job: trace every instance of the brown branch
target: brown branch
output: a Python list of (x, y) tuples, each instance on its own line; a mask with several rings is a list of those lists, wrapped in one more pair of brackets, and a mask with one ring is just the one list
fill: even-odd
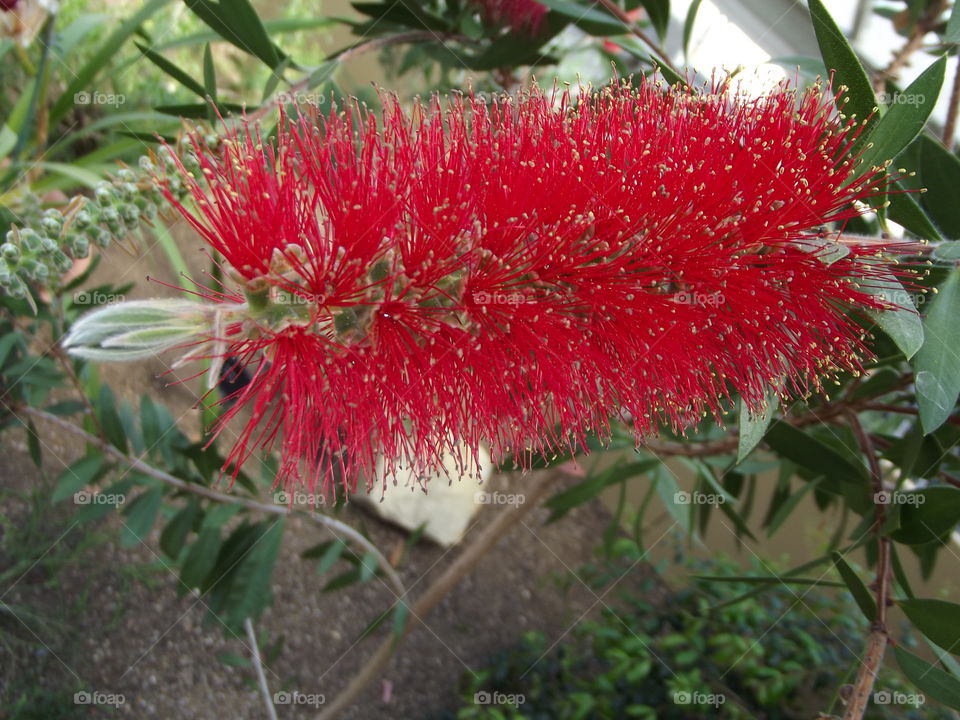
[(384, 640), (346, 687), (325, 707), (317, 720), (331, 720), (350, 705), (369, 684), (381, 675), (381, 671), (390, 660), (400, 643), (447, 594), (474, 568), (481, 558), (502, 539), (507, 532), (537, 506), (539, 501), (562, 476), (560, 472), (544, 472), (525, 489), (525, 502), (503, 511), (486, 527), (480, 532), (456, 559), (427, 589), (410, 608), (408, 623), (399, 637), (390, 636)]
[(89, 433), (71, 422), (53, 414), (24, 405), (17, 410), (38, 419), (45, 420), (58, 426), (96, 446), (105, 454), (121, 462), (140, 473), (187, 492), (219, 502), (236, 504), (260, 512), (279, 515), (300, 515), (328, 528), (336, 535), (345, 537), (376, 556), (380, 568), (390, 582), (398, 598), (406, 595), (406, 589), (393, 567), (379, 549), (362, 534), (347, 524), (331, 516), (278, 505), (265, 504), (252, 499), (220, 492), (199, 484), (183, 480), (147, 463), (140, 457), (128, 455), (111, 444)]
[[(886, 518), (886, 507), (885, 503), (874, 501), (875, 520), (873, 528), (878, 544), (877, 574), (874, 585), (876, 605), (876, 616), (873, 621), (865, 652), (842, 720), (863, 720), (877, 676), (880, 670), (888, 639), (886, 627), (887, 608), (890, 603), (889, 597), (891, 580), (891, 547), (889, 538), (884, 537), (882, 533)], [(848, 416), (851, 428), (869, 464), (874, 493), (881, 493), (883, 489), (882, 471), (872, 439), (862, 426), (855, 412), (849, 411)]]
[(948, 6), (948, 0), (940, 0), (929, 8), (917, 21), (907, 41), (901, 49), (897, 51), (888, 66), (876, 74), (874, 85), (877, 92), (884, 92), (886, 80), (895, 80), (903, 67), (907, 65), (912, 55), (922, 47), (924, 37), (937, 26), (940, 17)]
[(960, 60), (958, 60), (957, 67), (954, 74), (954, 79), (952, 87), (947, 116), (943, 131), (943, 143), (948, 149), (952, 151), (954, 144), (954, 139), (958, 116), (958, 111), (960, 111)]
[(665, 65), (679, 75), (679, 71), (663, 48), (645, 33), (637, 24), (617, 3), (612, 0), (598, 0), (609, 12), (615, 16), (639, 39), (652, 50), (663, 63)]

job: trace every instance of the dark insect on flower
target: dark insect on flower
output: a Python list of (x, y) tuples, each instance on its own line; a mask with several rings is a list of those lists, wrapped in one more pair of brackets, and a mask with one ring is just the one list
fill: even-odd
[(223, 423), (250, 412), (228, 459), (238, 467), (257, 449), (281, 445), (281, 479), (329, 490), (335, 475), (351, 488), (361, 476), (369, 486), (403, 467), (426, 476), (452, 452), (467, 468), (483, 443), (496, 461), (512, 453), (520, 460), (581, 445), (589, 432), (608, 436), (611, 419), (629, 417), (639, 438), (664, 424), (676, 430), (714, 415), (736, 394), (758, 412), (769, 389), (803, 395), (820, 388), (821, 378), (840, 371), (858, 372), (865, 349), (858, 314), (888, 306), (870, 288), (893, 271), (881, 254), (892, 248), (834, 237), (822, 226), (857, 216), (890, 179), (883, 168), (862, 167), (851, 153), (860, 125), (838, 117), (830, 93), (782, 88), (752, 99), (722, 84), (702, 90), (660, 87), (641, 81), (573, 95), (537, 89), (487, 105), (459, 96), (414, 105), (408, 113), (389, 97), (380, 118), (359, 107), (285, 119), (274, 143), (249, 126), (231, 133), (216, 152), (195, 140), (199, 173), (183, 173), (197, 210), (170, 199), (230, 266), (245, 296), (215, 295), (229, 319), (215, 336), (231, 368), (244, 368), (251, 381), (233, 392)]

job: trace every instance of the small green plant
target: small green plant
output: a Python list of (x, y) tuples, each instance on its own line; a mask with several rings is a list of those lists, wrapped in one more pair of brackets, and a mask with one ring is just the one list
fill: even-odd
[[(463, 707), (445, 718), (460, 720), (578, 720), (590, 718), (642, 718), (646, 720), (688, 720), (712, 718), (783, 720), (813, 717), (819, 708), (840, 706), (836, 688), (844, 678), (852, 682), (857, 666), (858, 639), (866, 630), (866, 622), (846, 594), (788, 589), (785, 585), (762, 593), (746, 582), (697, 579), (666, 594), (649, 578), (609, 600), (598, 618), (579, 624), (568, 638), (553, 646), (542, 633), (528, 633), (518, 645), (503, 652), (487, 667), (466, 678)], [(951, 717), (909, 686), (898, 672), (884, 667), (874, 687), (874, 700), (865, 717), (874, 720), (937, 720)], [(641, 553), (635, 542), (620, 541), (615, 558), (603, 566), (585, 568), (582, 574), (599, 591), (618, 569), (621, 577)], [(698, 574), (735, 578), (743, 572), (730, 560), (691, 562), (691, 570)], [(751, 592), (755, 594), (737, 602), (729, 602)]]

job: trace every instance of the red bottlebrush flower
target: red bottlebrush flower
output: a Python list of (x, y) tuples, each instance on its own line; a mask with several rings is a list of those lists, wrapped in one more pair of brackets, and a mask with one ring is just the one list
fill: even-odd
[(535, 0), (474, 0), (474, 4), (478, 6), (488, 22), (509, 27), (516, 31), (527, 32), (533, 35), (537, 34), (548, 12), (548, 7)]
[(676, 430), (721, 411), (721, 402), (739, 393), (751, 409), (760, 409), (768, 386), (802, 394), (818, 388), (822, 375), (857, 368), (864, 348), (855, 312), (885, 305), (863, 288), (890, 268), (875, 259), (882, 247), (844, 242), (845, 256), (825, 261), (826, 223), (851, 218), (888, 178), (881, 169), (860, 167), (849, 156), (857, 127), (838, 117), (828, 94), (783, 88), (754, 100), (724, 90), (660, 89), (643, 81), (637, 88), (625, 83), (578, 97), (536, 90), (488, 105), (458, 96), (402, 112), (397, 101), (387, 99), (381, 120), (361, 109), (283, 122), (274, 145), (250, 128), (231, 134), (217, 153), (195, 142), (203, 179), (185, 176), (198, 210), (179, 209), (234, 269), (247, 297), (247, 307), (221, 295), (234, 316), (247, 316), (225, 330), (226, 356), (252, 374), (252, 382), (233, 396), (224, 424), (246, 407), (252, 413), (229, 458), (239, 465), (256, 449), (280, 442), (286, 483), (302, 478), (328, 492), (336, 475), (348, 486), (406, 466), (424, 474), (440, 468), (443, 455), (489, 444), (493, 459), (576, 446), (590, 431), (606, 436), (613, 417), (631, 417), (638, 437), (665, 423)]

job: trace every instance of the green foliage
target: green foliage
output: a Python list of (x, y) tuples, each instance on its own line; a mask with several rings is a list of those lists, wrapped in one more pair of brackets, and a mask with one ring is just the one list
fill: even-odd
[[(490, 665), (464, 677), (463, 708), (447, 717), (462, 720), (505, 718), (516, 720), (640, 717), (661, 720), (725, 717), (730, 719), (763, 717), (773, 720), (807, 716), (839, 704), (835, 696), (838, 678), (848, 677), (857, 664), (861, 638), (868, 625), (846, 598), (814, 590), (800, 591), (781, 584), (769, 592), (732, 604), (723, 604), (749, 590), (749, 584), (735, 580), (739, 568), (729, 561), (713, 560), (691, 566), (696, 573), (709, 573), (711, 577), (670, 591), (649, 580), (605, 597), (600, 616), (577, 624), (569, 635), (555, 644), (539, 633), (527, 634), (521, 643), (497, 655)], [(867, 719), (946, 720), (950, 715), (928, 702), (918, 708), (872, 704)], [(598, 594), (607, 586), (599, 581), (621, 578), (640, 553), (625, 543), (610, 566), (583, 570)], [(903, 677), (885, 667), (877, 681), (875, 692), (912, 693)], [(503, 698), (501, 705), (476, 703), (476, 698)], [(770, 573), (770, 564), (756, 562), (756, 572)], [(522, 698), (518, 707), (509, 706), (510, 699)], [(820, 620), (824, 617), (836, 618), (829, 626)]]

